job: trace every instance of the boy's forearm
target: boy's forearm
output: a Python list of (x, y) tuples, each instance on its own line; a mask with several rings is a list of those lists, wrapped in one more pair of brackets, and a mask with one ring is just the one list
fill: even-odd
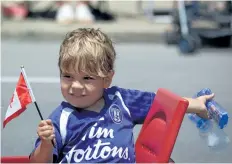
[(53, 145), (51, 143), (41, 142), (41, 143), (31, 155), (30, 159), (30, 163), (52, 163), (53, 161)]
[(196, 110), (197, 106), (196, 108), (194, 101), (195, 103), (195, 99), (191, 98), (183, 97), (184, 99), (188, 100), (189, 103), (186, 113), (196, 113)]

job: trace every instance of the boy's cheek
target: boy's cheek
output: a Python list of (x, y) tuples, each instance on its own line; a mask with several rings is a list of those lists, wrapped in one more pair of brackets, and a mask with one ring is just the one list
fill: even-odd
[(68, 80), (62, 80), (61, 78), (60, 83), (61, 87), (66, 88), (70, 86), (70, 82), (66, 81)]
[(69, 89), (69, 85), (66, 83), (61, 83), (61, 89), (62, 93), (68, 92)]

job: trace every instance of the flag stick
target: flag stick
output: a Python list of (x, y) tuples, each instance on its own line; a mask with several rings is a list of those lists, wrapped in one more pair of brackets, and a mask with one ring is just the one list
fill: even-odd
[[(29, 93), (32, 99), (32, 101), (33, 101), (35, 105), (39, 115), (42, 121), (43, 120), (44, 120), (41, 113), (36, 101), (30, 85), (30, 84), (27, 79), (26, 73), (24, 69), (24, 68), (23, 64), (21, 67), (21, 71), (25, 80), (27, 86), (29, 90)], [(51, 141), (54, 148), (55, 146), (54, 141), (52, 140)]]
[(43, 118), (38, 106), (36, 100), (34, 103), (38, 112), (41, 119), (42, 121), (43, 119)]

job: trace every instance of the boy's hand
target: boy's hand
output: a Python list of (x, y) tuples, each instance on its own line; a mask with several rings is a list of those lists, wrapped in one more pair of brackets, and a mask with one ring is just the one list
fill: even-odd
[(52, 142), (52, 139), (54, 143), (55, 141), (55, 131), (51, 120), (49, 119), (47, 120), (42, 120), (39, 124), (37, 131), (38, 136), (40, 137), (41, 141), (46, 141), (44, 142), (52, 144), (51, 140)]
[(193, 105), (196, 107), (195, 111), (197, 112), (195, 112), (199, 117), (203, 118), (208, 119), (210, 118), (209, 113), (205, 104), (206, 104), (206, 101), (211, 99), (216, 95), (212, 94), (210, 95), (206, 95), (195, 98), (195, 101), (192, 103), (196, 103)]

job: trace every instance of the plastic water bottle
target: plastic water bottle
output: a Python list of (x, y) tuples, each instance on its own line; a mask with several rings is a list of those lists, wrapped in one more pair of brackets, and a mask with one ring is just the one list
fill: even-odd
[(201, 118), (195, 114), (188, 114), (188, 117), (196, 126), (198, 128), (200, 137), (206, 142), (209, 147), (215, 150), (219, 150), (225, 147), (230, 141), (228, 137), (223, 130), (224, 129), (220, 129), (217, 125), (212, 119), (208, 120)]
[[(188, 114), (188, 117), (196, 126), (198, 128), (200, 137), (206, 141), (208, 146), (213, 149), (216, 150), (220, 150), (226, 146), (230, 141), (228, 137), (223, 130), (223, 128), (227, 125), (228, 121), (228, 115), (226, 111), (215, 101), (213, 100), (209, 100), (211, 101), (206, 102), (206, 106), (212, 119), (204, 119), (200, 117), (195, 114)], [(200, 96), (207, 95), (211, 94), (212, 93), (210, 89), (206, 88), (199, 92), (194, 96), (195, 98)]]
[[(210, 116), (218, 125), (220, 129), (223, 129), (228, 123), (228, 119), (229, 119), (227, 111), (219, 104), (214, 100), (209, 100), (206, 102), (206, 106)], [(201, 96), (205, 95), (209, 95), (213, 93), (212, 92), (209, 88), (205, 88), (203, 89), (194, 96), (195, 98)]]

